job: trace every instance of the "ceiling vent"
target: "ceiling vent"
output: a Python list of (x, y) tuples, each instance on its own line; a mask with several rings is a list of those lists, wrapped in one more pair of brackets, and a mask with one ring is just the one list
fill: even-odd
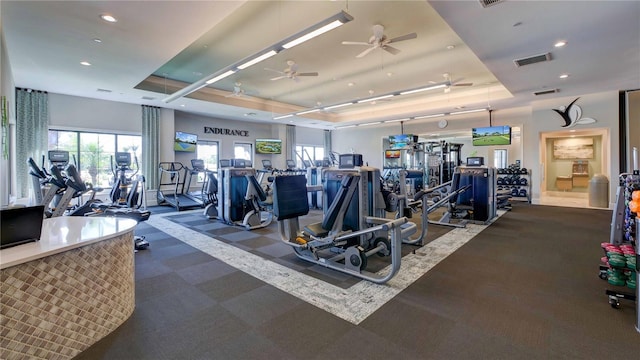
[(497, 4), (506, 1), (504, 0), (479, 0), (479, 1), (484, 8), (486, 8)]
[(537, 96), (542, 95), (550, 94), (559, 92), (559, 89), (547, 89), (549, 90), (544, 90), (536, 92), (532, 93)]
[(97, 91), (99, 92), (110, 93), (113, 91), (106, 89), (98, 88)]
[(551, 53), (544, 53), (546, 54), (542, 54), (520, 59), (515, 59), (514, 62), (515, 63), (517, 67), (522, 67), (521, 66), (533, 64), (552, 60)]
[(146, 100), (154, 100), (157, 98), (153, 97), (147, 96), (142, 96), (141, 99)]

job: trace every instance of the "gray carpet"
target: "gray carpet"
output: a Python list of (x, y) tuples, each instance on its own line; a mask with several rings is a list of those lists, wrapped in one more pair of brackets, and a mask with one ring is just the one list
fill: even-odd
[(610, 286), (598, 277), (598, 262), (603, 253), (598, 244), (609, 237), (610, 211), (523, 205), (517, 206), (357, 326), (340, 319), (237, 270), (143, 223), (135, 231), (150, 241), (152, 247), (136, 254), (136, 309), (132, 317), (114, 332), (77, 357), (81, 359), (454, 359), (561, 359), (636, 358), (640, 351), (640, 335), (634, 330), (635, 304), (622, 302), (621, 309), (615, 310), (608, 305), (604, 290)]

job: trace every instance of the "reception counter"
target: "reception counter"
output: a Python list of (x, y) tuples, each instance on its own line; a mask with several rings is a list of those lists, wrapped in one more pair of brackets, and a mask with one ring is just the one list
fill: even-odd
[(133, 232), (136, 222), (130, 219), (106, 217), (60, 217), (44, 220), (40, 241), (0, 250), (0, 271), (1, 275), (0, 294), (0, 359), (70, 359), (110, 333), (123, 323), (132, 313), (135, 305)]

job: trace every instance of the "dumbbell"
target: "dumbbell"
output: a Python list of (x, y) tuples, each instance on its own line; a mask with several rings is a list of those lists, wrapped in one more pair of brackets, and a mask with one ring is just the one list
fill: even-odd
[(525, 189), (520, 189), (519, 192), (519, 196), (522, 197), (527, 197), (527, 190)]
[(513, 188), (511, 191), (511, 195), (515, 197), (519, 196), (519, 192), (517, 188)]
[(503, 184), (506, 185), (511, 185), (511, 179), (508, 177), (503, 179)]
[(521, 168), (520, 170), (520, 174), (528, 174), (528, 170), (525, 168)]
[(526, 186), (528, 182), (526, 178), (520, 178), (519, 182), (520, 184), (521, 185)]
[(498, 178), (497, 181), (497, 185), (504, 185), (504, 179), (502, 178)]

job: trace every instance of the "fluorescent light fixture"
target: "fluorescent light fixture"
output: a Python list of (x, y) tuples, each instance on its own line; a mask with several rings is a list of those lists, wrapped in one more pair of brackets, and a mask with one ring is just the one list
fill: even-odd
[(445, 114), (443, 113), (438, 113), (440, 114), (435, 114), (419, 116), (414, 117), (414, 119), (422, 119), (438, 117), (445, 116)]
[(81, 61), (80, 64), (84, 66), (91, 66), (92, 64), (90, 62), (86, 61)]
[(353, 102), (346, 102), (348, 103), (344, 103), (336, 105), (329, 106), (324, 108), (325, 110), (329, 110), (343, 107), (348, 106), (353, 104)]
[(340, 26), (352, 20), (354, 18), (342, 10), (341, 12), (323, 21), (312, 26), (285, 40), (285, 43), (281, 46), (285, 49), (289, 49), (311, 39)]
[(320, 109), (313, 109), (309, 110), (303, 111), (296, 113), (296, 115), (303, 115), (316, 112), (320, 111)]
[(269, 58), (277, 54), (276, 50), (272, 50), (259, 56), (242, 64), (236, 67), (239, 68), (237, 69), (243, 70), (253, 65)]
[(392, 94), (386, 94), (388, 95), (383, 95), (375, 97), (365, 99), (357, 101), (357, 103), (361, 103), (374, 101), (392, 97), (396, 95)]
[(569, 77), (569, 74), (562, 74), (558, 77), (561, 79), (565, 79)]
[(440, 84), (436, 85), (420, 88), (400, 92), (400, 95), (406, 95), (420, 92), (424, 91), (433, 90), (446, 87), (448, 85), (446, 84)]
[(336, 129), (340, 129), (351, 128), (356, 127), (356, 125), (346, 125), (344, 126), (336, 127)]
[(387, 120), (383, 122), (385, 123), (392, 123), (396, 122), (407, 121), (411, 119), (409, 118), (404, 118), (402, 119)]
[(284, 115), (272, 118), (275, 120), (278, 120), (286, 118), (291, 117), (294, 115), (292, 114), (288, 114)]
[(559, 41), (554, 44), (555, 47), (562, 47), (566, 45), (567, 43), (566, 41), (562, 40)]
[(358, 124), (358, 126), (368, 126), (372, 125), (381, 124), (382, 122), (383, 121), (380, 121), (376, 122), (366, 123)]
[(450, 115), (455, 115), (471, 113), (479, 112), (483, 111), (487, 111), (487, 109), (485, 108), (482, 108), (478, 109), (468, 110), (453, 112), (451, 112)]
[[(348, 22), (353, 20), (352, 16), (342, 10), (341, 12), (326, 19), (314, 25), (260, 51), (226, 67), (212, 74), (173, 93), (162, 101), (168, 103), (182, 97), (186, 96), (208, 85), (216, 82), (236, 72), (247, 68), (273, 56), (283, 49), (288, 49)], [(215, 75), (223, 71), (227, 71), (220, 75)]]
[(229, 70), (205, 82), (207, 84), (211, 84), (216, 82), (231, 75), (237, 71), (234, 70)]

